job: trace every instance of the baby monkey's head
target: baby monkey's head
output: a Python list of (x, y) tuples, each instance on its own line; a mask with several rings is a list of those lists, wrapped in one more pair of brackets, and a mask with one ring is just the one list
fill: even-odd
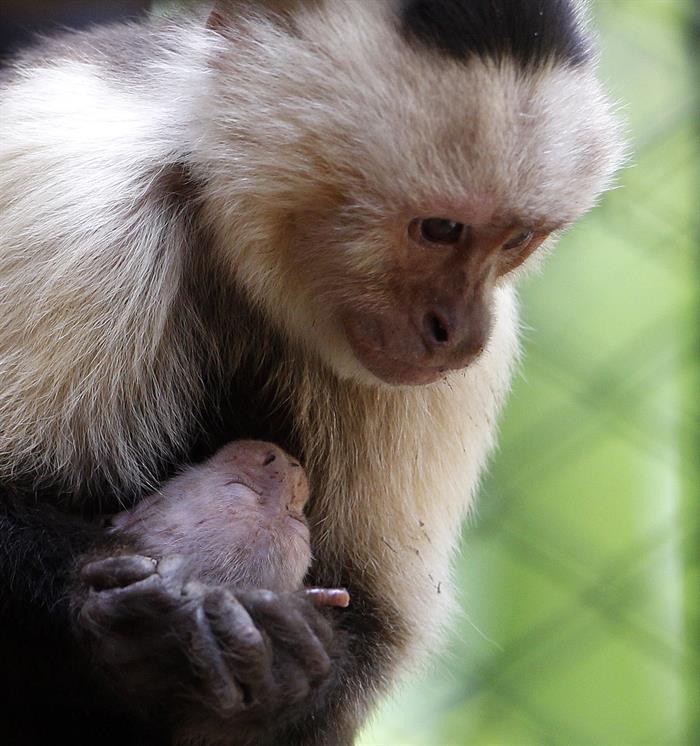
[(226, 446), (203, 464), (189, 468), (163, 486), (159, 492), (145, 498), (131, 511), (119, 514), (113, 521), (117, 534), (128, 537), (138, 550), (156, 558), (178, 553), (189, 557), (197, 576), (204, 581), (230, 584), (239, 587), (263, 588), (275, 591), (292, 591), (300, 588), (311, 561), (308, 526), (303, 511), (308, 498), (308, 483), (300, 464), (275, 445), (254, 441), (239, 441)]

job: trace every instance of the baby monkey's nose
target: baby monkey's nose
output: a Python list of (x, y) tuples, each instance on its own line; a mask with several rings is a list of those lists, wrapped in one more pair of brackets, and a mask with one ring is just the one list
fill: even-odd
[(273, 506), (282, 495), (286, 498), (283, 503), (278, 505), (293, 514), (301, 515), (309, 496), (309, 489), (305, 473), (299, 462), (279, 447), (271, 443), (250, 441), (242, 444), (257, 454), (257, 461), (262, 471), (260, 478), (261, 497)]

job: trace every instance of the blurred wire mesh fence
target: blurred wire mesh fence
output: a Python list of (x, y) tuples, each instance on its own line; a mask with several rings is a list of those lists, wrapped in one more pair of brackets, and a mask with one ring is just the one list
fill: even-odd
[(522, 293), (526, 357), (504, 418), (499, 452), (481, 494), (477, 515), (466, 531), (458, 576), (465, 613), (439, 671), (402, 691), (367, 732), (362, 745), (491, 745), (643, 746), (700, 745), (700, 336), (698, 327), (700, 264), (700, 149), (696, 129), (700, 6), (690, 0), (600, 0), (593, 6), (602, 37), (603, 75), (630, 126), (633, 162), (600, 207), (564, 238), (542, 277), (527, 282)]

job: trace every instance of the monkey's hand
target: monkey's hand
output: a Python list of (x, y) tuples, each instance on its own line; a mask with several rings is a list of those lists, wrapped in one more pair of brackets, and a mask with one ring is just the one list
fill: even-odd
[(330, 671), (333, 640), (332, 627), (306, 593), (277, 593), (261, 590), (236, 591), (222, 586), (204, 584), (191, 577), (186, 559), (175, 556), (158, 561), (140, 555), (125, 555), (94, 561), (81, 568), (82, 588), (74, 601), (75, 617), (80, 636), (89, 643), (91, 652), (109, 676), (118, 680), (120, 690), (132, 693), (138, 706), (180, 714), (190, 727), (209, 729), (217, 723), (254, 722), (298, 703), (323, 684)]

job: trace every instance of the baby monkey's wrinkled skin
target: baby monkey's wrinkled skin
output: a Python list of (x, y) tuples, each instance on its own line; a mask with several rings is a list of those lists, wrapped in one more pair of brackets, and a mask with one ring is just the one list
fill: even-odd
[[(156, 493), (142, 500), (133, 510), (116, 515), (112, 521), (116, 536), (128, 537), (131, 544), (150, 557), (160, 558), (174, 554), (184, 556), (193, 572), (203, 582), (227, 584), (239, 588), (258, 588), (281, 592), (290, 592), (300, 589), (312, 558), (308, 526), (303, 510), (309, 496), (308, 482), (300, 464), (274, 444), (256, 441), (238, 441), (225, 446), (203, 464), (189, 468), (167, 483)], [(308, 594), (319, 602), (331, 605), (347, 605), (347, 593), (341, 590), (309, 589)]]
[(302, 467), (273, 444), (245, 441), (227, 445), (202, 465), (190, 468), (165, 484), (160, 491), (140, 502), (134, 510), (117, 515), (113, 521), (117, 531), (130, 537), (143, 553), (157, 558), (179, 553), (193, 559), (200, 580), (289, 592), (300, 587), (310, 562), (309, 533), (303, 512), (308, 496), (308, 486)]

